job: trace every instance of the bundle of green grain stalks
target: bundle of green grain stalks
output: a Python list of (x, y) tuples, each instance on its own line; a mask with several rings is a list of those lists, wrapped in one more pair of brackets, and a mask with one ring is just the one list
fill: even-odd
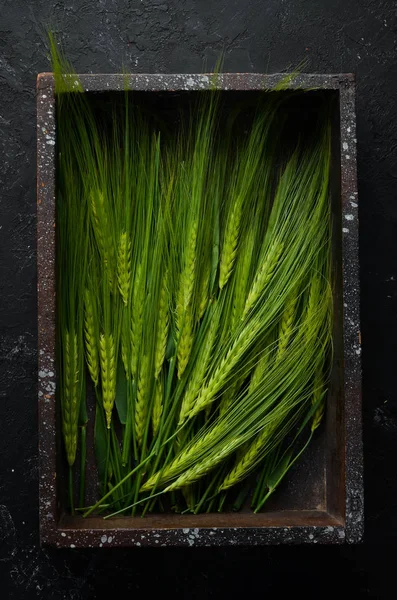
[[(58, 332), (59, 393), (64, 449), (70, 472), (69, 487), (70, 509), (89, 514), (145, 514), (152, 511), (204, 512), (235, 509), (248, 504), (258, 512), (309, 443), (322, 420), (331, 360), (332, 297), (330, 263), (330, 203), (329, 199), (330, 125), (327, 110), (320, 113), (309, 137), (284, 135), (290, 125), (285, 117), (288, 77), (273, 91), (262, 91), (249, 106), (240, 99), (231, 111), (225, 107), (225, 95), (216, 90), (217, 75), (210, 90), (186, 95), (181, 111), (168, 120), (161, 115), (161, 96), (150, 106), (140, 93), (127, 91), (112, 95), (102, 105), (84, 93), (78, 80), (52, 40), (52, 56), (56, 82), (58, 179), (57, 186)], [(98, 479), (97, 497), (87, 502), (86, 481), (90, 418)], [(94, 409), (86, 411), (91, 398)]]

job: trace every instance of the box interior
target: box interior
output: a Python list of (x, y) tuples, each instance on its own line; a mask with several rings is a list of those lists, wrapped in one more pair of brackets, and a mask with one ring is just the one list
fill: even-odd
[[(316, 116), (323, 110), (331, 111), (332, 134), (331, 196), (333, 232), (334, 318), (333, 338), (334, 356), (325, 417), (312, 442), (268, 501), (260, 514), (253, 514), (248, 503), (237, 513), (214, 513), (206, 515), (149, 514), (143, 519), (139, 517), (124, 517), (105, 521), (100, 517), (70, 517), (64, 507), (67, 469), (61, 442), (59, 401), (57, 405), (57, 500), (59, 526), (65, 527), (98, 529), (109, 528), (138, 528), (142, 529), (178, 527), (260, 527), (284, 525), (328, 525), (343, 524), (345, 502), (344, 479), (344, 445), (343, 362), (342, 242), (341, 235), (340, 147), (339, 92), (335, 90), (318, 90), (302, 93), (288, 91), (274, 92), (285, 96), (282, 109), (285, 113), (286, 125), (283, 129), (285, 154), (288, 154), (299, 136), (303, 139), (313, 135)], [(167, 130), (173, 132), (189, 114), (195, 95), (209, 93), (204, 91), (174, 92), (134, 92), (135, 102), (143, 104)], [(263, 91), (222, 91), (223, 114), (227, 114), (238, 106), (242, 106), (241, 127), (243, 133), (245, 124), (250, 122)], [(95, 404), (93, 394), (88, 395), (89, 426), (87, 432), (87, 504), (97, 500), (97, 479), (93, 446), (93, 429)], [(109, 102), (119, 99), (121, 107), (124, 92), (95, 92), (87, 95), (104, 127), (109, 127), (110, 120)], [(219, 127), (225, 126), (221, 120)]]

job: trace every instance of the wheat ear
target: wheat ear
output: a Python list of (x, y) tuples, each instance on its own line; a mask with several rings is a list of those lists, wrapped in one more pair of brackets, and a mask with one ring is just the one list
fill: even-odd
[(160, 485), (178, 475), (183, 471), (185, 465), (188, 465), (192, 458), (200, 453), (202, 449), (211, 444), (220, 434), (220, 430), (223, 430), (223, 425), (221, 424), (214, 427), (207, 433), (200, 438), (194, 443), (182, 450), (172, 461), (172, 462), (150, 477), (146, 483), (141, 487), (141, 491), (148, 491), (156, 485)]
[(284, 354), (287, 349), (293, 330), (294, 323), (295, 309), (297, 299), (296, 296), (291, 296), (287, 303), (281, 319), (279, 330), (278, 349), (277, 348), (276, 362), (280, 360)]
[(228, 387), (222, 395), (219, 407), (219, 415), (222, 416), (226, 413), (229, 408), (238, 389), (237, 381)]
[(153, 437), (156, 437), (159, 429), (161, 417), (163, 409), (163, 386), (162, 379), (160, 378), (156, 380), (155, 387), (155, 392), (153, 404), (152, 415), (152, 427)]
[(99, 378), (99, 358), (97, 342), (95, 331), (95, 315), (92, 297), (89, 290), (85, 288), (84, 299), (85, 316), (84, 323), (84, 332), (86, 352), (86, 359), (89, 372), (95, 387), (97, 387)]
[(244, 311), (245, 304), (247, 299), (247, 292), (248, 282), (254, 248), (255, 236), (249, 231), (249, 236), (241, 251), (236, 270), (236, 283), (234, 287), (233, 298), (233, 302), (231, 324), (231, 331), (234, 331), (239, 323)]
[(119, 244), (117, 262), (117, 277), (119, 290), (124, 304), (126, 307), (128, 304), (131, 275), (131, 243), (127, 236), (127, 232), (123, 232), (120, 237)]
[(240, 200), (238, 197), (235, 202), (231, 213), (227, 220), (225, 233), (220, 262), (219, 287), (221, 290), (225, 286), (231, 274), (236, 256), (242, 212), (242, 205)]
[(140, 263), (137, 267), (133, 290), (131, 320), (131, 371), (135, 380), (137, 379), (137, 367), (142, 335), (143, 321), (144, 295), (142, 270), (142, 266)]
[(277, 242), (273, 242), (260, 269), (257, 273), (248, 294), (243, 313), (243, 318), (245, 318), (247, 314), (258, 300), (271, 279), (278, 265), (283, 248), (282, 244)]
[[(220, 489), (227, 489), (245, 477), (245, 475), (255, 463), (257, 457), (262, 447), (268, 438), (269, 436), (269, 428), (266, 428), (261, 432), (253, 442), (249, 445), (247, 450), (243, 454), (237, 461), (235, 466), (225, 479)], [(269, 362), (270, 354), (270, 349), (266, 348), (254, 369), (249, 386), (249, 393), (253, 392), (260, 384), (266, 371)]]
[(249, 446), (247, 450), (227, 476), (225, 478), (218, 491), (228, 489), (243, 479), (252, 469), (256, 464), (261, 451), (266, 442), (273, 433), (274, 427), (268, 426), (263, 430)]
[(126, 322), (126, 314), (123, 314), (123, 320), (121, 328), (121, 356), (127, 380), (130, 378), (130, 355), (129, 344), (130, 340), (128, 334), (128, 325)]
[(113, 267), (114, 257), (113, 242), (110, 235), (103, 236), (103, 232), (104, 224), (108, 224), (108, 220), (106, 212), (104, 196), (100, 190), (91, 193), (90, 199), (91, 209), (93, 217), (93, 227), (98, 248), (104, 264), (105, 269), (108, 275), (109, 282), (112, 287), (113, 281)]
[(183, 269), (180, 277), (176, 308), (177, 312), (177, 328), (183, 321), (184, 314), (191, 300), (195, 281), (196, 255), (196, 249), (198, 228), (198, 224), (197, 220), (193, 220), (190, 228), (187, 245), (185, 251), (185, 260)]
[(189, 379), (189, 383), (183, 399), (179, 419), (179, 425), (186, 419), (193, 408), (194, 404), (208, 368), (218, 328), (219, 318), (215, 313), (211, 320), (211, 321), (199, 354), (196, 359), (194, 370)]
[(177, 347), (178, 369), (178, 378), (181, 379), (189, 360), (193, 344), (193, 319), (190, 304), (186, 309), (184, 315), (181, 329), (179, 335)]
[(166, 351), (169, 328), (169, 317), (168, 294), (168, 278), (167, 273), (164, 274), (160, 291), (158, 308), (157, 331), (156, 340), (155, 361), (154, 374), (156, 379), (158, 379), (160, 373), (164, 362)]
[(199, 299), (199, 305), (198, 316), (200, 320), (202, 318), (207, 307), (209, 299), (209, 285), (211, 270), (211, 266), (209, 262), (207, 262), (201, 284), (200, 288)]
[(65, 353), (65, 366), (64, 389), (62, 408), (62, 423), (67, 460), (71, 467), (74, 463), (76, 456), (78, 429), (79, 402), (78, 393), (78, 352), (77, 335), (74, 333), (71, 334), (66, 330), (64, 343)]
[(234, 440), (228, 444), (227, 444), (218, 452), (212, 456), (200, 462), (180, 475), (176, 480), (164, 489), (164, 493), (179, 489), (193, 483), (202, 477), (215, 467), (235, 450), (236, 446), (236, 442)]
[(253, 371), (250, 382), (249, 387), (250, 392), (254, 391), (260, 384), (266, 372), (267, 368), (269, 364), (270, 356), (271, 351), (270, 348), (265, 348), (262, 354)]
[(193, 220), (190, 228), (186, 250), (185, 264), (180, 279), (176, 307), (176, 323), (178, 338), (177, 344), (178, 346), (177, 354), (178, 362), (178, 378), (181, 378), (189, 360), (191, 350), (193, 343), (193, 320), (191, 302), (195, 280), (196, 256), (196, 250), (198, 226), (197, 220)]
[(145, 430), (148, 405), (149, 375), (149, 358), (147, 354), (144, 354), (140, 364), (137, 391), (137, 396), (135, 406), (135, 433), (138, 446), (141, 446)]
[(207, 407), (211, 403), (227, 381), (230, 374), (245, 352), (256, 336), (261, 326), (259, 322), (249, 327), (249, 329), (244, 328), (237, 337), (213, 374), (209, 379), (208, 383), (202, 388), (192, 409), (188, 416), (191, 418)]
[(100, 339), (100, 356), (101, 370), (102, 394), (103, 404), (106, 416), (107, 429), (110, 429), (111, 424), (112, 412), (115, 400), (116, 392), (116, 376), (115, 353), (115, 348), (114, 339), (112, 334), (101, 334)]

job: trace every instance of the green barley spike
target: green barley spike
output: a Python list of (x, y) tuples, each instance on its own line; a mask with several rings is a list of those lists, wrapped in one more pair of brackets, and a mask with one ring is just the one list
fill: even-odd
[(230, 277), (236, 257), (242, 211), (242, 206), (240, 198), (237, 198), (234, 205), (230, 216), (227, 221), (224, 241), (221, 256), (220, 264), (219, 287), (221, 290), (225, 286)]
[(94, 309), (93, 299), (89, 290), (85, 288), (84, 305), (85, 311), (84, 330), (87, 364), (90, 375), (95, 387), (97, 387), (99, 379), (99, 357), (96, 334), (95, 335), (96, 327), (96, 315)]
[(142, 445), (143, 438), (146, 425), (146, 419), (148, 411), (149, 374), (149, 358), (146, 353), (142, 358), (139, 370), (139, 373), (137, 389), (137, 396), (135, 406), (135, 433), (138, 446)]
[(64, 348), (65, 355), (64, 362), (64, 386), (63, 391), (62, 414), (63, 417), (62, 422), (67, 459), (70, 466), (74, 464), (76, 456), (78, 429), (79, 404), (78, 389), (79, 378), (78, 367), (78, 351), (77, 334), (66, 331), (65, 335)]
[(119, 289), (124, 305), (127, 306), (128, 304), (130, 285), (131, 273), (131, 242), (128, 240), (126, 232), (123, 232), (120, 237), (118, 253), (117, 268), (117, 276)]
[(105, 411), (107, 428), (110, 429), (112, 416), (112, 412), (116, 395), (116, 376), (115, 353), (115, 348), (114, 339), (112, 334), (101, 334), (100, 339), (100, 353), (101, 373), (103, 406)]
[(155, 357), (155, 379), (158, 379), (164, 362), (166, 351), (168, 336), (170, 322), (169, 317), (168, 284), (167, 272), (163, 277), (162, 284), (160, 291), (158, 308), (157, 331)]

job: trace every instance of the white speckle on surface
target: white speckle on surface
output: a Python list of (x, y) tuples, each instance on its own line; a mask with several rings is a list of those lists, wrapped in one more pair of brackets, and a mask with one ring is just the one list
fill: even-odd
[(141, 546), (141, 544), (142, 543), (138, 542), (137, 541), (136, 546)]
[(326, 528), (326, 532), (331, 533), (334, 531), (334, 527), (333, 526), (329, 526)]
[(343, 150), (346, 150), (344, 151), (348, 150), (348, 146), (347, 142), (343, 142)]
[(350, 160), (350, 155), (346, 154), (345, 157), (347, 160)]
[(314, 539), (314, 535), (313, 534), (309, 534), (309, 539), (312, 540)]
[(70, 544), (70, 548), (76, 548), (75, 544)]
[(351, 201), (350, 203), (353, 208), (357, 208), (358, 206), (359, 205), (355, 202)]
[(345, 531), (342, 529), (338, 531), (338, 534), (339, 538), (344, 538), (345, 536)]
[(354, 215), (350, 214), (346, 214), (348, 215), (345, 215), (345, 219), (349, 221), (353, 221), (354, 219)]
[(187, 86), (192, 86), (194, 85), (194, 81), (193, 78), (189, 77), (186, 81)]
[(114, 537), (110, 536), (108, 538), (108, 543), (110, 544), (112, 542), (113, 538)]
[(357, 355), (360, 355), (361, 353), (361, 348), (357, 348), (359, 349), (355, 349), (357, 350), (355, 351)]
[(62, 537), (66, 537), (66, 533), (64, 532), (62, 532), (61, 535)]
[(107, 536), (105, 535), (104, 534), (101, 538), (101, 542), (104, 543), (108, 542), (107, 541)]
[(347, 129), (348, 134), (349, 133), (351, 132), (351, 128), (349, 126)]
[(55, 141), (51, 139), (49, 140), (47, 140), (46, 144), (49, 145), (55, 146), (53, 145), (55, 145)]
[(188, 528), (184, 528), (183, 531), (184, 534), (188, 534), (190, 531), (190, 529)]
[(349, 229), (347, 228), (342, 228), (342, 232), (345, 233), (349, 233)]

